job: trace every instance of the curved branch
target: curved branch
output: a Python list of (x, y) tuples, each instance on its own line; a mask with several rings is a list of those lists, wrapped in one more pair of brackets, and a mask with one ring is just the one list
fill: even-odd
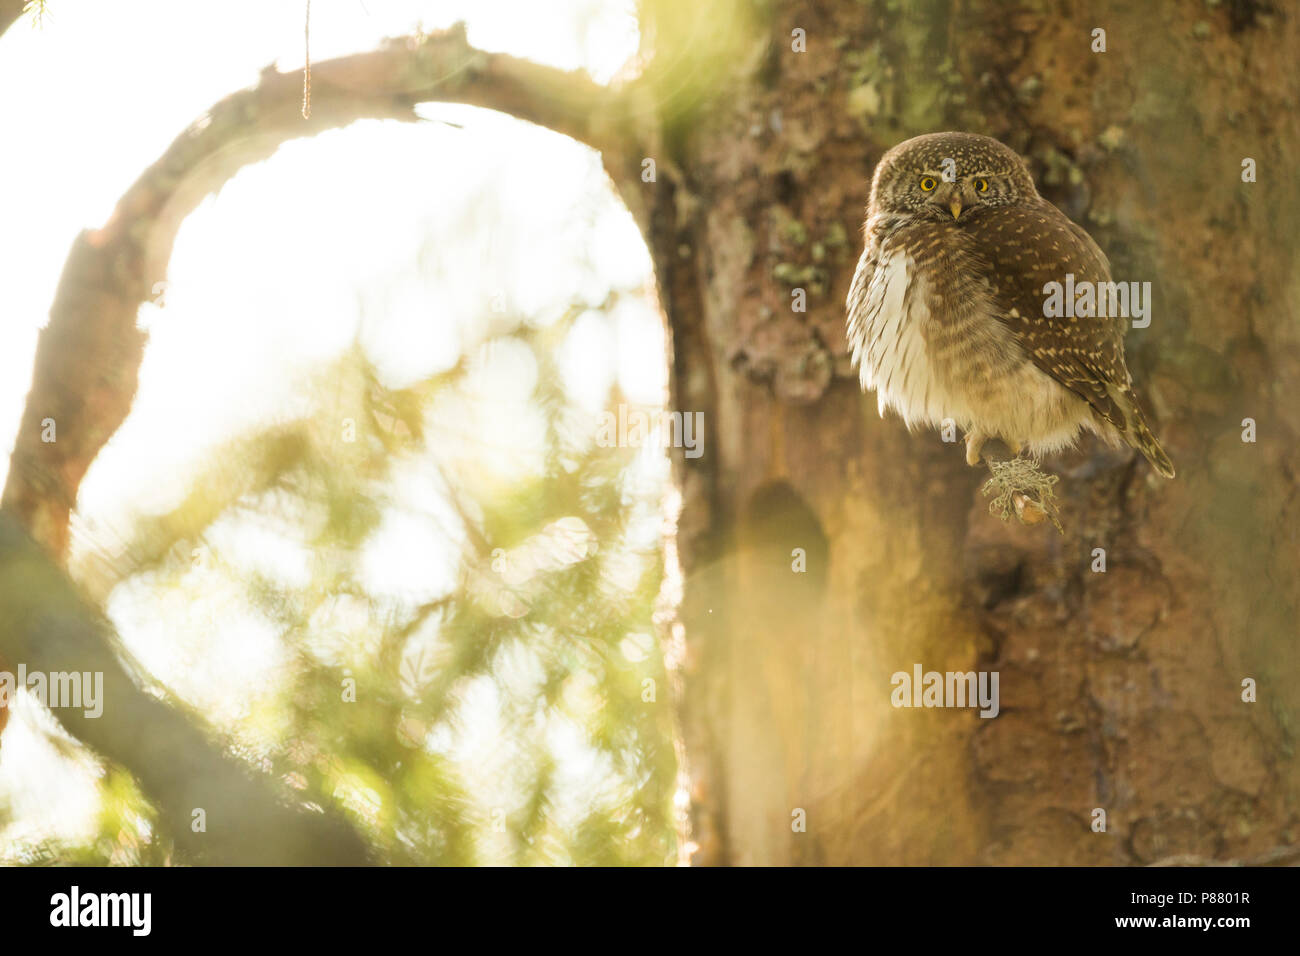
[[(206, 738), (182, 710), (168, 706), (139, 688), (113, 649), (112, 631), (43, 550), (22, 532), (11, 515), (0, 512), (0, 645), (13, 660), (23, 662), (30, 673), (89, 673), (103, 676), (99, 697), (103, 715), (90, 716), (84, 709), (63, 707), (51, 711), (69, 732), (104, 755), (128, 767), (159, 810), (160, 820), (177, 847), (185, 851), (187, 860), (219, 865), (357, 865), (367, 863), (366, 844), (343, 819), (332, 814), (310, 813), (283, 801), (268, 779), (257, 775)], [(202, 808), (207, 830), (196, 834), (191, 827), (192, 813)]]
[(0, 0), (0, 37), (4, 34), (14, 22), (18, 20), (23, 14), (28, 0)]
[[(136, 325), (138, 309), (164, 277), (178, 227), (199, 202), (248, 164), (267, 158), (284, 142), (373, 117), (415, 122), (418, 103), (444, 101), (496, 109), (574, 137), (601, 151), (610, 175), (624, 188), (637, 177), (637, 141), (624, 93), (599, 86), (585, 76), (472, 49), (461, 25), (436, 35), (388, 41), (380, 50), (312, 65), (313, 107), (308, 121), (301, 117), (301, 76), (265, 70), (257, 86), (226, 97), (183, 133), (128, 190), (103, 228), (82, 232), (73, 244), (37, 350), (33, 378), (0, 505), (0, 654), (43, 672), (101, 671), (111, 708), (102, 720), (88, 720), (78, 711), (54, 711), (67, 730), (132, 771), (159, 809), (177, 843), (214, 862), (362, 862), (361, 840), (334, 816), (306, 815), (282, 805), (268, 782), (252, 776), (200, 733), (182, 711), (165, 706), (136, 686), (114, 652), (111, 632), (56, 566), (66, 555), (69, 515), (89, 465), (131, 410), (146, 339)], [(190, 833), (188, 816), (196, 806), (208, 810), (209, 840)], [(214, 821), (224, 829), (214, 841)]]
[(73, 244), (37, 351), (33, 379), (0, 505), (13, 513), (35, 539), (61, 559), (67, 547), (68, 521), (81, 481), (94, 458), (126, 417), (134, 397), (146, 337), (135, 327), (139, 305), (156, 295), (155, 284), (164, 279), (175, 236), (186, 215), (243, 167), (271, 156), (283, 142), (368, 119), (417, 120), (416, 105), (427, 102), (452, 102), (494, 109), (566, 134), (600, 150), (615, 180), (633, 180), (637, 147), (626, 92), (602, 87), (581, 73), (567, 72), (500, 54), (490, 54), (469, 47), (462, 24), (437, 34), (388, 40), (381, 49), (312, 65), (313, 107), (310, 120), (301, 116), (301, 74), (265, 70), (258, 85), (225, 98), (184, 132), (123, 196), (109, 220), (101, 229), (83, 232)]

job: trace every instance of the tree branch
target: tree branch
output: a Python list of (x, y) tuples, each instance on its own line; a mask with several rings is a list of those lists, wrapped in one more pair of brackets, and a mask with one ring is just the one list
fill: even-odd
[[(106, 715), (93, 721), (78, 711), (55, 711), (67, 730), (132, 771), (154, 802), (177, 844), (213, 862), (363, 862), (365, 852), (357, 835), (333, 817), (305, 815), (280, 804), (271, 787), (206, 739), (182, 711), (165, 706), (136, 685), (113, 650), (111, 632), (56, 566), (66, 557), (69, 515), (88, 466), (127, 416), (134, 398), (146, 338), (136, 325), (138, 309), (165, 276), (175, 237), (183, 218), (245, 165), (266, 159), (284, 142), (366, 119), (417, 120), (416, 105), (440, 100), (496, 109), (572, 136), (603, 152), (607, 169), (623, 186), (635, 179), (637, 144), (624, 92), (602, 88), (585, 76), (472, 49), (461, 25), (439, 34), (388, 41), (380, 50), (312, 65), (312, 117), (301, 116), (301, 75), (265, 70), (258, 85), (224, 98), (180, 136), (128, 190), (103, 228), (84, 232), (75, 239), (37, 349), (33, 378), (0, 507), (0, 654), (35, 671), (97, 671), (105, 674)], [(198, 806), (208, 811), (209, 833), (190, 833), (190, 813)], [(0, 0), (0, 14), (8, 12), (14, 0)]]
[(23, 14), (27, 0), (0, 0), (0, 38)]
[(134, 397), (146, 337), (135, 327), (139, 305), (157, 295), (154, 285), (164, 279), (176, 232), (188, 213), (243, 167), (271, 156), (283, 142), (368, 119), (418, 120), (415, 107), (423, 102), (454, 102), (499, 110), (574, 137), (603, 152), (610, 174), (626, 182), (638, 151), (626, 92), (604, 88), (584, 76), (469, 47), (462, 24), (435, 35), (389, 40), (380, 50), (314, 64), (312, 118), (301, 118), (301, 74), (264, 70), (258, 86), (228, 96), (184, 132), (123, 196), (103, 228), (84, 232), (74, 241), (37, 351), (33, 379), (0, 505), (12, 512), (36, 540), (61, 559), (66, 549), (68, 520), (81, 481), (95, 456), (126, 417)]
[[(183, 711), (163, 703), (136, 685), (114, 650), (111, 629), (85, 600), (47, 554), (20, 530), (13, 516), (0, 511), (0, 647), (11, 660), (24, 662), (29, 673), (86, 672), (103, 675), (100, 717), (88, 717), (83, 709), (62, 707), (51, 711), (71, 734), (131, 770), (156, 806), (167, 833), (189, 860), (219, 865), (361, 865), (367, 860), (365, 843), (340, 817), (297, 809), (282, 800), (268, 779), (259, 777), (207, 738)], [(190, 824), (195, 809), (204, 810), (207, 831), (194, 833)]]

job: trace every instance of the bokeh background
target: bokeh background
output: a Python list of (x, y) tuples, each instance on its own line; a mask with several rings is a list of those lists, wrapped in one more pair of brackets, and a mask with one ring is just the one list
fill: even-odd
[[(0, 742), (0, 853), (5, 861), (1017, 865), (1255, 864), (1300, 861), (1300, 652), (1300, 179), (1299, 16), (1268, 0), (656, 0), (544, 3), (322, 0), (312, 4), (313, 114), (301, 116), (305, 2), (46, 2), (43, 25), (0, 3), (0, 447), (12, 445), (0, 509), (0, 652), (12, 666), (102, 670), (110, 683), (102, 720), (18, 700)], [(957, 443), (880, 418), (849, 360), (843, 316), (873, 168), (892, 145), (940, 129), (992, 135), (1025, 158), (1040, 193), (1096, 238), (1118, 281), (1152, 283), (1151, 323), (1126, 334), (1127, 362), (1177, 478), (1089, 440), (1050, 460), (1063, 528), (999, 522)], [(893, 708), (891, 676), (923, 670), (1000, 674), (998, 718), (959, 708)], [(701, 455), (663, 447), (665, 434), (603, 443), (598, 416), (618, 409), (699, 416)]]
[[(138, 318), (150, 340), (133, 411), (82, 484), (68, 561), (158, 692), (189, 707), (232, 750), (308, 798), (329, 793), (391, 863), (663, 863), (676, 855), (671, 803), (675, 767), (658, 630), (663, 614), (666, 452), (659, 446), (601, 448), (595, 441), (598, 414), (621, 403), (654, 414), (666, 401), (665, 338), (644, 243), (591, 148), (495, 112), (435, 104), (418, 125), (371, 121), (286, 146), (209, 197), (180, 230), (167, 278)], [(11, 448), (31, 377), (32, 356), (73, 237), (105, 220), (127, 185), (199, 114), (273, 63), (288, 71), (304, 64), (303, 4), (66, 1), (15, 24), (0, 42), (0, 82), (16, 93), (0, 102), (0, 246), (5, 290), (0, 352), (0, 447)], [(88, 751), (23, 694), (0, 748), (0, 861), (159, 862), (171, 857), (130, 774)], [(609, 79), (638, 49), (635, 13), (626, 3), (316, 2), (310, 52), (316, 61), (372, 48), (383, 38), (465, 22), (472, 43)], [(343, 702), (343, 678), (355, 679), (355, 702)]]

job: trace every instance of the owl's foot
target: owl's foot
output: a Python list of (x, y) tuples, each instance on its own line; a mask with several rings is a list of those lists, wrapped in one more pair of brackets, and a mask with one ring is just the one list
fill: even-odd
[[(966, 447), (966, 460), (968, 465), (975, 466), (981, 464), (983, 448), (987, 442), (991, 440), (993, 436), (973, 429), (965, 435)], [(1012, 458), (1018, 457), (1023, 447), (1022, 443), (1005, 439), (996, 439), (1006, 446)]]

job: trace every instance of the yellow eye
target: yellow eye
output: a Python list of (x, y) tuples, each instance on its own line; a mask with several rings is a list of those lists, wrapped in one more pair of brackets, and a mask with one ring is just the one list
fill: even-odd
[(922, 177), (920, 184), (922, 191), (932, 191), (937, 185), (936, 180), (932, 177)]
[(989, 184), (987, 179), (980, 178), (975, 181), (975, 187), (978, 193), (983, 193), (988, 192)]

